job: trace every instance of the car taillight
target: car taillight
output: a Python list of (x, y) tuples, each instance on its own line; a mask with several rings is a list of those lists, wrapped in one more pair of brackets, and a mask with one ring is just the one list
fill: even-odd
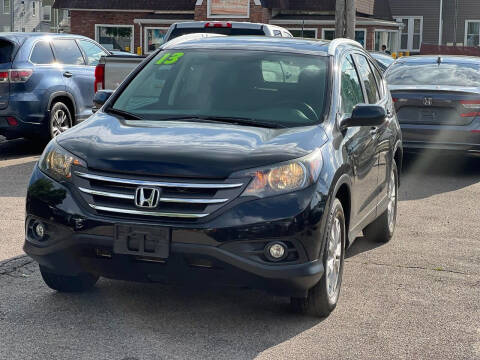
[[(460, 102), (467, 111), (466, 112), (462, 112), (461, 115), (463, 117), (473, 117), (480, 116), (480, 99), (476, 99), (474, 100), (461, 100)], [(477, 111), (474, 110), (479, 110)]]
[(6, 119), (8, 124), (11, 126), (18, 126), (18, 120), (14, 117), (7, 117)]
[(7, 71), (3, 71), (1, 72), (0, 73), (0, 83), (8, 82), (9, 80), (9, 72)]
[(204, 27), (207, 28), (230, 28), (232, 27), (232, 23), (228, 22), (207, 22)]
[(105, 66), (104, 64), (100, 64), (96, 66), (95, 71), (95, 77), (94, 88), (95, 92), (100, 91), (98, 90), (103, 90), (105, 86)]
[(13, 83), (24, 83), (28, 81), (32, 75), (34, 70), (30, 69), (17, 69), (15, 70), (11, 70), (9, 71), (10, 75), (10, 82)]

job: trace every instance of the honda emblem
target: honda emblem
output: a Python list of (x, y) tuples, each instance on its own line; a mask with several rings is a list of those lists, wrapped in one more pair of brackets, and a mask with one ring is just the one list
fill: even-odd
[(425, 97), (423, 100), (423, 105), (428, 106), (432, 106), (433, 102), (433, 99), (429, 97)]
[(135, 206), (142, 208), (157, 208), (160, 198), (160, 191), (158, 188), (142, 187), (137, 187), (135, 194)]

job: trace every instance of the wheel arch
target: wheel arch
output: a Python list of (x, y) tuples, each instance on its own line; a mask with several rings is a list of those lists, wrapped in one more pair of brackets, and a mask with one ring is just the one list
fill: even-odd
[(76, 104), (74, 98), (70, 93), (63, 91), (58, 91), (51, 94), (50, 97), (47, 109), (49, 113), (54, 103), (59, 102), (63, 102), (68, 108), (70, 112), (70, 114), (72, 118), (72, 126), (75, 124), (76, 120)]
[(346, 174), (344, 174), (339, 177), (333, 190), (332, 194), (331, 204), (335, 198), (338, 198), (342, 205), (344, 212), (345, 217), (346, 237), (346, 246), (347, 248), (350, 244), (349, 234), (352, 216), (352, 207), (351, 184), (351, 178)]
[(401, 140), (398, 140), (395, 145), (392, 159), (395, 160), (397, 166), (398, 176), (398, 185), (400, 186), (402, 170), (403, 168), (403, 148)]

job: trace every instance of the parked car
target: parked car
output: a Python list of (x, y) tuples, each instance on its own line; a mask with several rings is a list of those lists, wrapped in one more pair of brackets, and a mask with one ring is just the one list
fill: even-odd
[(39, 138), (52, 138), (92, 115), (92, 105), (94, 93), (94, 70), (101, 56), (107, 55), (110, 53), (91, 39), (81, 36), (62, 34), (30, 33), (1, 33), (0, 38), (0, 134), (10, 138), (24, 137)]
[(389, 69), (386, 76), (395, 104), (404, 137), (404, 147), (410, 150), (433, 149), (468, 151), (480, 152), (480, 58), (460, 56), (416, 56), (398, 59)]
[(239, 21), (195, 21), (191, 22), (181, 22), (172, 24), (169, 29), (164, 38), (164, 42), (167, 42), (177, 37), (184, 35), (195, 33), (207, 33), (220, 34), (230, 36), (246, 35), (269, 36), (293, 38), (293, 35), (287, 29), (277, 26), (269, 24), (245, 22)]
[[(194, 38), (217, 36), (255, 35), (260, 36), (293, 37), (289, 31), (283, 28), (274, 25), (257, 23), (243, 22), (201, 21), (175, 23), (171, 25), (163, 40), (164, 43), (174, 41), (182, 41)], [(96, 78), (95, 83), (95, 91), (103, 89), (116, 89), (131, 71), (146, 58), (143, 56), (138, 56), (126, 58), (122, 56), (105, 56), (100, 62), (95, 73)], [(156, 47), (150, 50), (155, 51)]]
[(233, 284), (258, 288), (290, 297), (294, 310), (327, 316), (336, 307), (341, 287), (345, 250), (362, 232), (375, 241), (386, 242), (392, 238), (396, 224), (399, 177), (402, 160), (401, 134), (389, 91), (375, 62), (358, 43), (343, 39), (330, 42), (258, 37), (211, 37), (169, 45), (138, 67), (116, 91), (98, 91), (95, 100), (98, 107), (104, 104), (90, 119), (51, 141), (33, 172), (27, 195), (25, 251), (40, 264), (40, 271), (47, 285), (58, 291), (81, 291), (92, 287), (100, 276), (128, 280)]
[(377, 63), (382, 70), (385, 71), (389, 68), (388, 67), (392, 65), (395, 60), (394, 60), (392, 56), (385, 53), (379, 52), (370, 52), (370, 54), (377, 62)]
[[(106, 56), (102, 56), (99, 63), (96, 68), (95, 73), (95, 80), (94, 87), (95, 91), (106, 89), (116, 89), (125, 79), (141, 62), (145, 60), (145, 56), (118, 55), (113, 54)], [(205, 38), (203, 37), (226, 36), (212, 33), (193, 33), (191, 34), (184, 35), (175, 38), (170, 41), (171, 44), (178, 43), (187, 40)]]

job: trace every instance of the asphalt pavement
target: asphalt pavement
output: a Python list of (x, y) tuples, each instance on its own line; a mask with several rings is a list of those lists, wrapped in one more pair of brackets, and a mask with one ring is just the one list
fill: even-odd
[(142, 284), (101, 279), (94, 291), (83, 294), (59, 294), (47, 288), (42, 282), (36, 265), (21, 253), (23, 238), (24, 196), (30, 173), (41, 151), (41, 146), (22, 140), (5, 142), (0, 141), (0, 359), (346, 359), (480, 359), (480, 157), (418, 156), (408, 157), (400, 191), (398, 224), (395, 236), (390, 243), (381, 246), (360, 237), (347, 253), (342, 293), (337, 309), (327, 319), (299, 316), (289, 312), (288, 299), (270, 296), (259, 291), (212, 287), (192, 289), (154, 284)]

